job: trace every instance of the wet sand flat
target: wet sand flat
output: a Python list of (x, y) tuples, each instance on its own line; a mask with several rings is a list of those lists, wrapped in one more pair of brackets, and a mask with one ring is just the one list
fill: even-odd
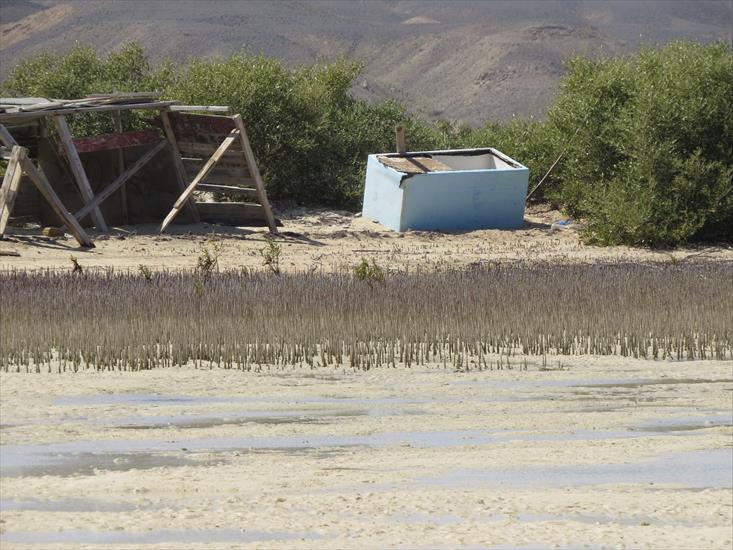
[(357, 371), (330, 369), (274, 369), (260, 373), (223, 370), (159, 369), (145, 372), (9, 373), (0, 373), (0, 540), (3, 548), (376, 548), (730, 548), (733, 536), (733, 362), (669, 362), (600, 357), (563, 357), (542, 369), (540, 362), (528, 357), (529, 369), (458, 372), (438, 366)]

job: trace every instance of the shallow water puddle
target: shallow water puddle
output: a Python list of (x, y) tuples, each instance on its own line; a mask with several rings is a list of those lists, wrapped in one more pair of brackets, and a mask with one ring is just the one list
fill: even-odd
[(515, 546), (517, 545), (502, 545), (483, 547), (486, 550), (607, 550), (608, 546), (603, 546), (588, 544), (561, 545), (551, 545), (540, 543), (528, 543), (530, 544)]
[(106, 425), (123, 429), (156, 429), (165, 428), (190, 429), (205, 428), (228, 425), (241, 425), (250, 423), (265, 424), (308, 424), (327, 423), (350, 417), (370, 415), (370, 410), (328, 410), (248, 411), (220, 416), (200, 415), (166, 415), (132, 416), (117, 418), (112, 421), (100, 421)]
[(570, 378), (566, 379), (528, 380), (515, 379), (509, 380), (484, 380), (456, 380), (449, 385), (466, 386), (489, 386), (501, 389), (569, 388), (594, 388), (598, 389), (611, 388), (617, 388), (636, 389), (647, 386), (701, 384), (733, 383), (733, 379), (708, 379), (688, 378), (684, 379), (666, 378), (653, 379), (635, 378), (617, 378), (603, 379), (581, 378)]
[(615, 517), (604, 515), (582, 515), (560, 514), (519, 514), (515, 516), (507, 516), (508, 519), (524, 523), (557, 522), (575, 522), (599, 525), (611, 525), (642, 526), (661, 525), (665, 526), (674, 525), (683, 525), (693, 527), (699, 527), (699, 523), (684, 521), (666, 521), (657, 519), (650, 516), (622, 517)]
[(406, 445), (417, 447), (443, 447), (484, 444), (496, 441), (496, 436), (480, 430), (457, 430), (452, 431), (418, 432), (386, 432), (367, 435), (314, 435), (231, 438), (206, 438), (175, 440), (154, 439), (150, 440), (126, 439), (84, 441), (31, 445), (8, 445), (0, 447), (0, 475), (5, 476), (48, 475), (70, 475), (76, 473), (91, 473), (95, 469), (110, 469), (115, 470), (203, 464), (186, 459), (184, 454), (169, 455), (163, 454), (181, 451), (199, 452), (278, 450), (284, 451), (340, 447)]
[(453, 487), (488, 485), (525, 487), (593, 485), (631, 483), (666, 484), (676, 484), (689, 487), (700, 487), (729, 488), (733, 487), (733, 448), (686, 452), (661, 455), (654, 459), (624, 464), (571, 465), (559, 467), (531, 467), (511, 469), (460, 469), (434, 476), (419, 478), (416, 481), (418, 485), (435, 485)]
[(303, 403), (326, 404), (334, 404), (387, 405), (414, 404), (435, 402), (434, 398), (416, 398), (388, 397), (362, 398), (343, 396), (302, 396), (294, 397), (272, 396), (250, 397), (238, 395), (234, 396), (199, 396), (168, 394), (121, 393), (117, 394), (101, 394), (70, 396), (54, 400), (53, 404), (59, 406), (102, 406), (122, 404), (139, 405), (175, 405), (225, 403), (288, 403), (299, 404)]
[(733, 379), (700, 379), (694, 378), (684, 379), (662, 378), (660, 379), (646, 379), (623, 381), (610, 382), (606, 381), (595, 381), (582, 385), (575, 385), (578, 387), (604, 389), (613, 388), (636, 389), (648, 386), (706, 384), (733, 383)]
[(55, 475), (60, 476), (83, 475), (91, 475), (97, 470), (124, 471), (136, 469), (144, 470), (153, 468), (209, 465), (218, 464), (222, 461), (197, 461), (178, 455), (142, 452), (126, 452), (122, 450), (115, 452), (96, 452), (92, 451), (70, 452), (35, 452), (36, 445), (16, 447), (31, 447), (30, 452), (9, 446), (0, 447), (0, 477), (35, 476)]
[[(383, 432), (365, 435), (307, 435), (169, 439), (114, 439), (28, 445), (0, 445), (0, 475), (5, 476), (23, 476), (91, 474), (96, 470), (119, 470), (146, 469), (161, 467), (197, 466), (221, 463), (227, 459), (225, 453), (274, 452), (298, 453), (329, 452), (354, 447), (367, 447), (376, 448), (397, 445), (419, 448), (441, 448), (479, 445), (515, 441), (594, 441), (648, 437), (650, 432), (623, 430), (579, 430), (555, 433), (493, 432), (482, 430), (452, 430), (448, 431), (417, 431)], [(185, 453), (219, 453), (217, 460), (199, 461)]]
[(4, 512), (11, 511), (41, 511), (64, 512), (125, 512), (146, 509), (150, 507), (131, 503), (116, 501), (107, 501), (94, 499), (74, 498), (70, 498), (51, 500), (44, 500), (32, 498), (19, 500), (15, 499), (0, 499), (0, 511)]
[(733, 427), (733, 412), (721, 412), (717, 414), (675, 416), (656, 419), (629, 429), (634, 431), (647, 432), (671, 433), (678, 432), (685, 432), (718, 427)]
[(59, 406), (98, 406), (128, 404), (138, 405), (150, 404), (155, 405), (159, 404), (174, 405), (182, 404), (215, 403), (225, 403), (234, 401), (238, 401), (238, 399), (226, 397), (206, 396), (175, 395), (147, 393), (112, 393), (108, 394), (99, 394), (70, 396), (59, 398), (53, 401), (53, 404)]
[[(400, 407), (408, 405), (435, 404), (450, 403), (463, 399), (459, 396), (402, 396), (362, 397), (334, 395), (310, 396), (261, 396), (257, 397), (235, 396), (200, 396), (164, 394), (119, 393), (121, 394), (101, 394), (69, 396), (53, 400), (52, 405), (63, 407), (107, 406), (112, 405), (149, 405), (155, 407), (170, 405), (171, 406), (243, 403), (261, 405), (276, 404), (326, 406), (332, 405), (345, 406), (355, 406), (369, 409), (369, 414), (380, 414), (378, 407)], [(525, 397), (509, 395), (478, 400), (491, 402), (500, 401), (524, 401)]]
[(321, 539), (325, 537), (317, 533), (298, 533), (282, 531), (248, 531), (236, 529), (218, 529), (214, 530), (154, 530), (143, 532), (109, 531), (75, 530), (54, 532), (48, 531), (16, 532), (6, 532), (0, 535), (0, 541), (8, 543), (35, 544), (137, 544), (184, 543), (237, 542), (250, 542), (292, 540), (306, 540)]
[(464, 518), (455, 514), (408, 513), (390, 516), (390, 519), (398, 523), (410, 524), (453, 525), (464, 523), (488, 524), (505, 522), (510, 523), (514, 522), (525, 523), (558, 522), (576, 522), (597, 525), (606, 525), (610, 524), (636, 526), (643, 525), (683, 525), (698, 526), (698, 524), (687, 522), (664, 521), (648, 516), (624, 517), (614, 517), (605, 515), (565, 514), (531, 513), (511, 514), (494, 514), (470, 518)]

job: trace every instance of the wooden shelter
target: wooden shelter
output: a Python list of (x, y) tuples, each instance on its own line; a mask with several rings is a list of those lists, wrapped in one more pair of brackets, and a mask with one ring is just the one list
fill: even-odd
[[(32, 183), (51, 211), (48, 217), (64, 227), (84, 246), (93, 246), (92, 240), (83, 228), (84, 222), (94, 225), (101, 232), (108, 232), (108, 217), (113, 216), (125, 223), (129, 222), (130, 210), (137, 206), (129, 200), (126, 184), (145, 170), (154, 174), (145, 184), (145, 191), (157, 186), (164, 191), (158, 208), (171, 209), (161, 225), (161, 233), (180, 212), (186, 211), (189, 220), (242, 225), (267, 225), (272, 232), (277, 232), (277, 225), (240, 115), (229, 116), (209, 113), (229, 112), (227, 107), (187, 106), (171, 101), (158, 101), (153, 94), (111, 94), (91, 96), (80, 100), (47, 100), (40, 98), (0, 99), (0, 155), (9, 162), (0, 191), (0, 236), (4, 233), (20, 194), (24, 177)], [(110, 113), (116, 132), (89, 136), (73, 137), (66, 118), (83, 113)], [(148, 130), (122, 132), (121, 112), (141, 109), (152, 114)], [(195, 191), (210, 192), (216, 197), (235, 196), (245, 200), (241, 202), (205, 202), (196, 200)], [(108, 207), (115, 195), (118, 208)], [(152, 201), (145, 198), (137, 201), (145, 206)], [(65, 178), (74, 184), (64, 186)], [(173, 180), (166, 192), (167, 180)]]

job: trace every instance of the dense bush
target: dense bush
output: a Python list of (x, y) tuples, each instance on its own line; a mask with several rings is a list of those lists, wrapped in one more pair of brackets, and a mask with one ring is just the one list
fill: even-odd
[[(292, 69), (275, 60), (245, 54), (152, 67), (141, 48), (133, 43), (103, 58), (87, 47), (78, 46), (64, 54), (44, 54), (19, 62), (2, 85), (4, 94), (75, 98), (94, 92), (155, 90), (165, 97), (188, 103), (228, 105), (243, 116), (272, 198), (357, 209), (361, 200), (366, 154), (393, 150), (395, 124), (405, 124), (408, 150), (494, 146), (530, 167), (530, 187), (534, 186), (561, 152), (564, 157), (534, 198), (548, 200), (589, 222), (583, 237), (598, 244), (670, 245), (702, 238), (733, 238), (733, 51), (729, 45), (680, 42), (658, 49), (647, 49), (632, 57), (593, 61), (581, 58), (571, 60), (556, 101), (546, 121), (515, 121), (472, 128), (449, 121), (428, 123), (394, 100), (373, 104), (351, 98), (349, 91), (362, 66), (347, 59)], [(76, 118), (74, 130), (80, 135), (112, 130), (108, 116), (91, 115)], [(123, 123), (129, 128), (145, 125), (144, 116), (127, 113)]]
[(681, 41), (659, 49), (645, 49), (633, 57), (602, 60), (573, 59), (547, 123), (568, 143), (568, 150), (554, 182), (548, 192), (569, 211), (588, 220), (587, 236), (590, 241), (605, 244), (669, 245), (700, 238), (731, 238), (733, 230), (733, 50), (723, 43), (704, 46)]

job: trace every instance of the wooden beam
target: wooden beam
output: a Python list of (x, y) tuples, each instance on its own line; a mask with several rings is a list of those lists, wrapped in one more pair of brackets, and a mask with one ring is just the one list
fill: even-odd
[(232, 130), (230, 135), (224, 140), (202, 168), (196, 176), (176, 202), (173, 208), (163, 222), (160, 231), (162, 233), (183, 207), (192, 197), (197, 185), (202, 181), (237, 138), (239, 134), (239, 130)]
[[(244, 187), (249, 187), (254, 189), (255, 185), (254, 178), (235, 173), (229, 173), (215, 168), (215, 169), (210, 172), (202, 183), (216, 185)], [(189, 182), (198, 172), (200, 168), (194, 169), (187, 169), (187, 173), (189, 177)]]
[[(239, 152), (240, 156), (235, 158), (223, 157), (217, 165), (215, 172), (218, 174), (245, 177), (250, 178), (249, 168), (241, 150)], [(182, 157), (183, 167), (190, 173), (193, 169), (193, 175), (197, 173), (214, 150), (213, 150), (203, 158)], [(227, 136), (223, 136), (219, 143), (226, 137)]]
[(0, 189), (0, 236), (4, 234), (11, 214), (14, 206), (22, 176), (22, 168), (20, 164), (27, 154), (27, 149), (15, 145), (12, 149), (11, 156)]
[[(26, 158), (20, 161), (21, 166), (24, 174), (28, 176), (59, 217), (68, 225), (69, 230), (79, 243), (81, 245), (87, 247), (94, 247), (93, 242), (74, 217), (68, 212), (59, 198), (41, 171), (39, 171), (28, 157), (26, 148)], [(18, 145), (16, 141), (4, 126), (0, 123), (0, 142), (7, 147), (12, 147)]]
[(9, 132), (4, 125), (0, 124), (0, 143), (7, 149), (12, 150), (13, 146), (17, 146), (18, 144)]
[[(174, 169), (178, 185), (181, 192), (185, 192), (187, 185), (187, 177), (185, 168), (183, 164), (181, 152), (177, 144), (177, 140), (170, 121), (170, 113), (163, 109), (160, 114), (165, 136), (171, 147)], [(193, 218), (196, 223), (201, 221), (193, 199), (189, 199), (188, 204)]]
[(399, 154), (403, 154), (406, 152), (405, 143), (405, 132), (403, 126), (398, 126), (395, 128), (396, 148), (396, 152)]
[[(65, 118), (61, 115), (53, 117), (55, 122), (63, 149), (69, 162), (70, 167), (85, 203), (89, 203), (92, 199), (94, 195), (90, 184), (73, 142), (72, 136)], [(94, 208), (91, 212), (92, 218), (98, 230), (107, 233), (109, 229), (99, 208)]]
[(60, 116), (71, 115), (90, 112), (101, 112), (131, 110), (156, 110), (168, 108), (176, 102), (171, 101), (162, 101), (158, 102), (136, 103), (124, 104), (104, 105), (89, 107), (59, 108), (57, 109), (45, 109), (30, 111), (22, 111), (10, 113), (0, 113), (0, 123), (11, 122), (19, 120), (45, 118), (51, 116)]
[[(183, 141), (179, 139), (177, 141), (177, 145), (181, 153), (184, 158), (192, 158), (199, 157), (208, 158), (217, 149), (218, 145), (217, 143), (210, 143), (187, 141)], [(242, 150), (235, 146), (231, 150), (226, 153), (225, 158), (230, 161), (241, 157)]]
[(136, 173), (160, 151), (169, 144), (164, 140), (162, 140), (142, 156), (131, 166), (100, 192), (87, 204), (73, 215), (77, 220), (81, 220), (95, 208), (110, 197), (117, 189), (121, 187)]
[(193, 111), (204, 112), (208, 112), (223, 113), (228, 114), (230, 110), (230, 106), (216, 106), (194, 105), (172, 105), (170, 108), (171, 111), (176, 112), (189, 112)]
[(238, 114), (231, 118), (239, 131), (239, 136), (244, 154), (249, 167), (250, 174), (254, 177), (259, 200), (260, 203), (264, 209), (269, 228), (272, 233), (277, 233), (277, 228), (276, 223), (264, 186), (264, 182), (262, 178), (253, 152), (251, 148), (241, 116)]
[[(123, 224), (125, 225), (129, 224), (129, 217), (126, 188), (124, 185), (120, 187), (120, 193), (121, 205)], [(121, 116), (121, 111), (112, 111), (112, 117), (114, 126), (117, 133), (121, 135), (123, 130)], [(125, 154), (121, 147), (117, 151), (118, 175), (122, 175), (125, 170)], [(159, 132), (155, 132), (156, 136)]]

